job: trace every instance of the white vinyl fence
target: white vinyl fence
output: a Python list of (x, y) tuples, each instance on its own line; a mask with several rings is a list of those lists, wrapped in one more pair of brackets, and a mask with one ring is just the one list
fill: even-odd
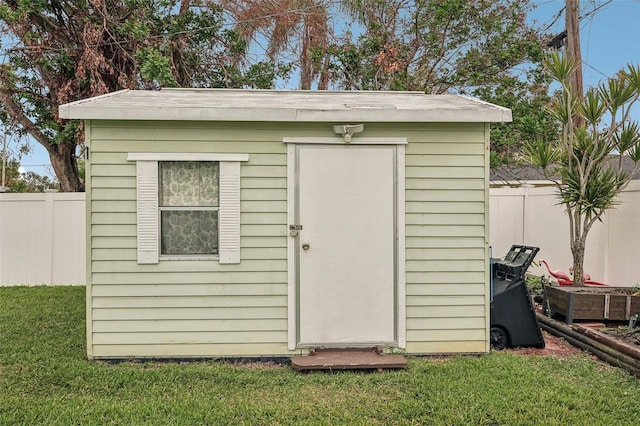
[[(85, 285), (85, 220), (84, 193), (6, 194), (0, 193), (0, 286), (21, 285)], [(494, 257), (503, 257), (513, 243), (541, 247), (536, 260), (546, 259), (552, 268), (567, 271), (572, 263), (569, 242), (568, 220), (561, 206), (556, 205), (553, 188), (549, 187), (498, 188), (490, 190), (490, 216), (491, 220), (490, 239)], [(587, 241), (585, 269), (595, 280), (618, 286), (632, 286), (640, 284), (640, 181), (633, 181), (623, 195), (622, 203), (614, 210), (607, 213), (603, 221), (595, 224)], [(540, 275), (544, 270), (535, 265), (528, 271)]]
[[(522, 244), (541, 248), (536, 260), (546, 259), (552, 269), (559, 269), (568, 273), (573, 261), (569, 245), (569, 222), (562, 206), (557, 205), (554, 187), (525, 187), (523, 188), (499, 188), (490, 190), (490, 240), (494, 257), (503, 257), (512, 244)], [(620, 199), (621, 203), (614, 209), (607, 212), (602, 221), (595, 223), (588, 236), (585, 258), (585, 272), (589, 273), (593, 280), (616, 286), (631, 287), (640, 284), (640, 181), (632, 181)], [(532, 273), (541, 274), (547, 270), (534, 265), (528, 270)]]
[(23, 285), (85, 285), (85, 193), (45, 193), (23, 194), (0, 193), (0, 286)]

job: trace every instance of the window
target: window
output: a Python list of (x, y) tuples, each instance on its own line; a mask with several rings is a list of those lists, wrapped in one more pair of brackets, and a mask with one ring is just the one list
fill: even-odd
[(146, 153), (130, 153), (127, 160), (136, 162), (137, 212), (137, 239), (138, 263), (156, 264), (163, 259), (218, 259), (219, 263), (240, 263), (240, 161), (248, 161), (248, 154)]
[(159, 162), (160, 255), (218, 255), (218, 213), (219, 207), (218, 186), (219, 168), (217, 162), (205, 162), (187, 161), (179, 162)]

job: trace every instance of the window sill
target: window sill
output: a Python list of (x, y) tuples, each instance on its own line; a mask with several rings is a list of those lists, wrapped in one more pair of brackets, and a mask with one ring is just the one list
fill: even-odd
[(159, 259), (161, 261), (200, 261), (215, 261), (219, 260), (219, 256), (217, 255), (204, 256), (188, 255), (173, 255), (171, 256), (160, 256)]

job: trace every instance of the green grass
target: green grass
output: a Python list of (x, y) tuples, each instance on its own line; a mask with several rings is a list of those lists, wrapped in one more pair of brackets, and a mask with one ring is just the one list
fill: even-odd
[(288, 367), (259, 364), (237, 366), (218, 361), (180, 363), (176, 362), (124, 362), (117, 364), (85, 360), (84, 288), (75, 287), (0, 288), (0, 425), (110, 425), (286, 424), (353, 425), (387, 424), (412, 425), (612, 425), (637, 424), (640, 402), (640, 381), (582, 355), (561, 359), (518, 355), (506, 352), (478, 356), (461, 356), (444, 359), (412, 358), (407, 371), (376, 373), (337, 372), (300, 374)]

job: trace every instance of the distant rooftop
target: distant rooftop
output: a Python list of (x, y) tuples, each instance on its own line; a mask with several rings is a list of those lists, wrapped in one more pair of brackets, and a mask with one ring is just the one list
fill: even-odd
[(70, 119), (145, 120), (247, 121), (308, 122), (336, 121), (351, 122), (509, 122), (513, 119), (509, 109), (461, 95), (428, 95), (421, 92), (339, 91), (320, 91), (216, 89), (163, 89), (159, 91), (124, 90), (63, 105), (59, 109), (60, 117)]
[[(502, 183), (505, 184), (510, 184), (532, 182), (539, 182), (547, 180), (540, 169), (531, 165), (525, 164), (527, 165), (503, 165), (490, 171), (490, 180), (494, 185)], [(624, 157), (623, 162), (623, 169), (630, 173), (634, 167), (634, 162), (627, 157)], [(633, 175), (633, 179), (640, 179), (640, 169), (637, 169)], [(611, 161), (618, 161), (618, 156), (612, 156)]]

